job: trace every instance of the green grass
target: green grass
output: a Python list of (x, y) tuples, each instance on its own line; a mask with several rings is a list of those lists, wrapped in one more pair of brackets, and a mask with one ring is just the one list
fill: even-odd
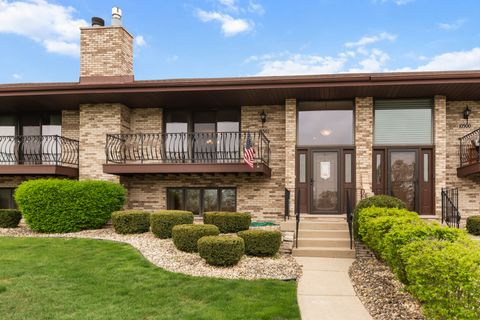
[(296, 319), (300, 319), (296, 298), (296, 283), (270, 280), (247, 281), (192, 277), (166, 271), (153, 265), (145, 259), (134, 249), (128, 245), (105, 241), (79, 239), (0, 238), (0, 318), (13, 320), (20, 319), (137, 319)]

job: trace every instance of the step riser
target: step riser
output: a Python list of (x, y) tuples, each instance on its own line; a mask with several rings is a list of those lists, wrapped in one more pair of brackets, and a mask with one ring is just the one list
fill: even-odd
[[(329, 223), (323, 222), (306, 222), (304, 221), (299, 223), (299, 230), (339, 230), (348, 231), (348, 226), (346, 222)], [(287, 231), (294, 231), (296, 227), (296, 223), (292, 222), (281, 223), (281, 229)]]
[(299, 238), (338, 238), (349, 239), (349, 235), (348, 231), (337, 231), (307, 230), (300, 230), (299, 233)]
[(326, 247), (335, 248), (350, 249), (350, 242), (347, 238), (347, 240), (343, 239), (333, 240), (309, 239), (299, 239), (298, 242), (298, 246), (299, 248), (304, 247)]
[(355, 258), (355, 253), (352, 249), (352, 251), (327, 251), (319, 249), (320, 250), (303, 250), (300, 248), (296, 249), (293, 249), (293, 256), (298, 257), (314, 257), (335, 258), (351, 258), (351, 259)]

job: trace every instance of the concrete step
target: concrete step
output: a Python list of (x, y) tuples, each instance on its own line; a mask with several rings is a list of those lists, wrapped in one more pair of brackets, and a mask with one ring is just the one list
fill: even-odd
[(348, 238), (304, 238), (300, 237), (299, 239), (298, 237), (298, 246), (299, 248), (308, 247), (318, 247), (339, 248), (345, 248), (350, 249), (350, 239)]
[(349, 234), (348, 230), (314, 230), (302, 229), (304, 230), (299, 230), (299, 238), (340, 238), (349, 239)]
[(354, 250), (339, 248), (317, 247), (304, 247), (300, 248), (293, 248), (293, 256), (298, 257), (315, 257), (336, 258), (355, 258), (355, 252)]
[[(304, 221), (300, 221), (299, 230), (348, 230), (348, 224), (345, 222), (318, 222)], [(285, 231), (294, 231), (296, 226), (296, 222), (294, 221), (281, 222), (281, 229)]]

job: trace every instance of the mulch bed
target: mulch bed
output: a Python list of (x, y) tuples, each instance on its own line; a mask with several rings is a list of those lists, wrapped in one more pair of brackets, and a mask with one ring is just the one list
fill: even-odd
[(421, 320), (425, 319), (421, 311), (421, 307), (420, 303), (404, 290), (404, 286), (396, 277), (385, 264), (374, 258), (362, 258), (355, 261), (350, 268), (349, 273), (352, 283), (358, 296), (372, 317), (376, 320), (390, 320), (392, 319), (399, 320), (403, 319), (408, 320)]

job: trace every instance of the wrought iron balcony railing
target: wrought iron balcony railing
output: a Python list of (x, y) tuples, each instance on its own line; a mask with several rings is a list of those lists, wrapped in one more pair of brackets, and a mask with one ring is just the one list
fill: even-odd
[(0, 136), (0, 165), (50, 165), (74, 167), (78, 167), (79, 161), (79, 142), (75, 140), (70, 139), (56, 135), (45, 135), (43, 136)]
[(107, 134), (106, 151), (107, 164), (156, 164), (189, 163), (212, 164), (242, 163), (248, 134), (250, 134), (251, 143), (255, 151), (254, 163), (268, 165), (270, 160), (270, 147), (268, 139), (263, 131), (256, 132), (218, 132), (170, 133), (117, 134)]
[(472, 164), (480, 162), (480, 155), (479, 151), (480, 147), (480, 129), (478, 129), (460, 138), (460, 167), (466, 166)]

